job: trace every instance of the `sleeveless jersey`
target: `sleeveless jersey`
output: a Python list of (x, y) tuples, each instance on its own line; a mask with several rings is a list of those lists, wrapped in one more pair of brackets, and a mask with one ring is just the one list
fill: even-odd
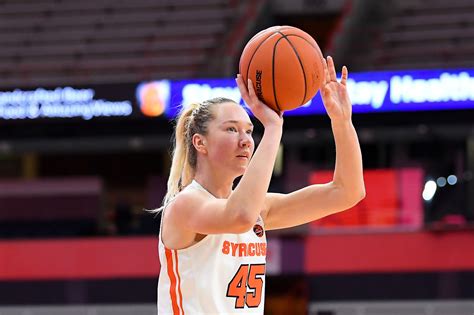
[[(159, 234), (159, 255), (161, 266), (158, 284), (158, 315), (170, 314), (174, 315), (247, 314), (263, 314), (264, 307), (265, 275), (266, 252), (267, 246), (263, 221), (260, 216), (252, 229), (244, 233), (238, 234), (213, 234), (205, 236), (201, 241), (187, 248), (176, 250), (166, 248), (161, 239), (162, 225)], [(201, 189), (212, 195), (194, 180), (186, 189)]]

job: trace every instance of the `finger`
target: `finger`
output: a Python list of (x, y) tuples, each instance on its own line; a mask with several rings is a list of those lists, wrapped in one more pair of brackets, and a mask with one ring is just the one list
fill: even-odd
[(236, 79), (235, 79), (239, 89), (242, 97), (245, 103), (249, 104), (250, 103), (250, 99), (247, 88), (245, 85), (241, 75), (239, 74), (238, 74)]
[(346, 86), (346, 82), (348, 77), (348, 70), (346, 66), (343, 66), (342, 70), (342, 74), (341, 83), (342, 85)]
[(324, 85), (323, 85), (320, 90), (321, 94), (322, 97), (325, 98), (329, 91), (328, 87)]
[(258, 101), (258, 98), (255, 92), (252, 81), (250, 80), (252, 79), (248, 79), (248, 87), (249, 95), (251, 100)]
[(330, 80), (328, 70), (327, 63), (325, 58), (322, 58), (323, 67), (324, 69), (323, 82), (323, 86)]
[(247, 87), (246, 87), (242, 78), (239, 73), (236, 79), (235, 79), (241, 94), (243, 98), (249, 98), (248, 93)]
[(330, 81), (337, 81), (336, 73), (335, 69), (334, 62), (331, 56), (329, 56), (327, 57), (328, 63), (328, 69), (329, 73)]

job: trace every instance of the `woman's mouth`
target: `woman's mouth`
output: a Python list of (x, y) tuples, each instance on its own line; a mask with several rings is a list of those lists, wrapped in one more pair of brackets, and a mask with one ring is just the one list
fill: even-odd
[(244, 161), (248, 160), (248, 156), (244, 154), (240, 155), (235, 156), (239, 159), (244, 160), (246, 160)]

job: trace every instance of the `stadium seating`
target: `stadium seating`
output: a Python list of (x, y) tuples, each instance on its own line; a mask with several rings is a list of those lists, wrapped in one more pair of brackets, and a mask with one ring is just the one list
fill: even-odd
[(199, 75), (206, 66), (208, 60), (233, 26), (239, 15), (238, 2), (229, 0), (205, 0), (197, 2), (188, 0), (170, 1), (141, 0), (137, 1), (95, 1), (89, 0), (78, 2), (70, 0), (56, 1), (47, 0), (35, 1), (18, 1), (8, 0), (0, 3), (0, 41), (3, 45), (0, 55), (0, 74), (2, 78), (1, 86), (12, 87), (43, 84), (51, 85), (96, 83), (133, 82), (154, 78), (186, 78)]
[(474, 16), (473, 12), (474, 2), (467, 0), (439, 1), (425, 1), (421, 0), (415, 1), (402, 0), (394, 2), (394, 9), (388, 18), (380, 39), (379, 48), (374, 52), (375, 63), (378, 68), (391, 69), (464, 67), (472, 66), (472, 55), (474, 51)]

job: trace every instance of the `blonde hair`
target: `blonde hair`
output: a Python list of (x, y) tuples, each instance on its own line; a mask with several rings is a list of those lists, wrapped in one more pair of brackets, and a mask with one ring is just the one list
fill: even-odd
[(230, 102), (235, 103), (234, 101), (226, 98), (218, 97), (199, 103), (194, 103), (182, 108), (177, 118), (174, 133), (174, 145), (172, 155), (172, 162), (169, 176), (167, 184), (167, 192), (165, 196), (161, 207), (157, 211), (161, 210), (185, 187), (190, 184), (194, 177), (197, 164), (197, 153), (192, 141), (194, 134), (207, 135), (209, 122), (215, 118), (213, 109), (215, 105)]

